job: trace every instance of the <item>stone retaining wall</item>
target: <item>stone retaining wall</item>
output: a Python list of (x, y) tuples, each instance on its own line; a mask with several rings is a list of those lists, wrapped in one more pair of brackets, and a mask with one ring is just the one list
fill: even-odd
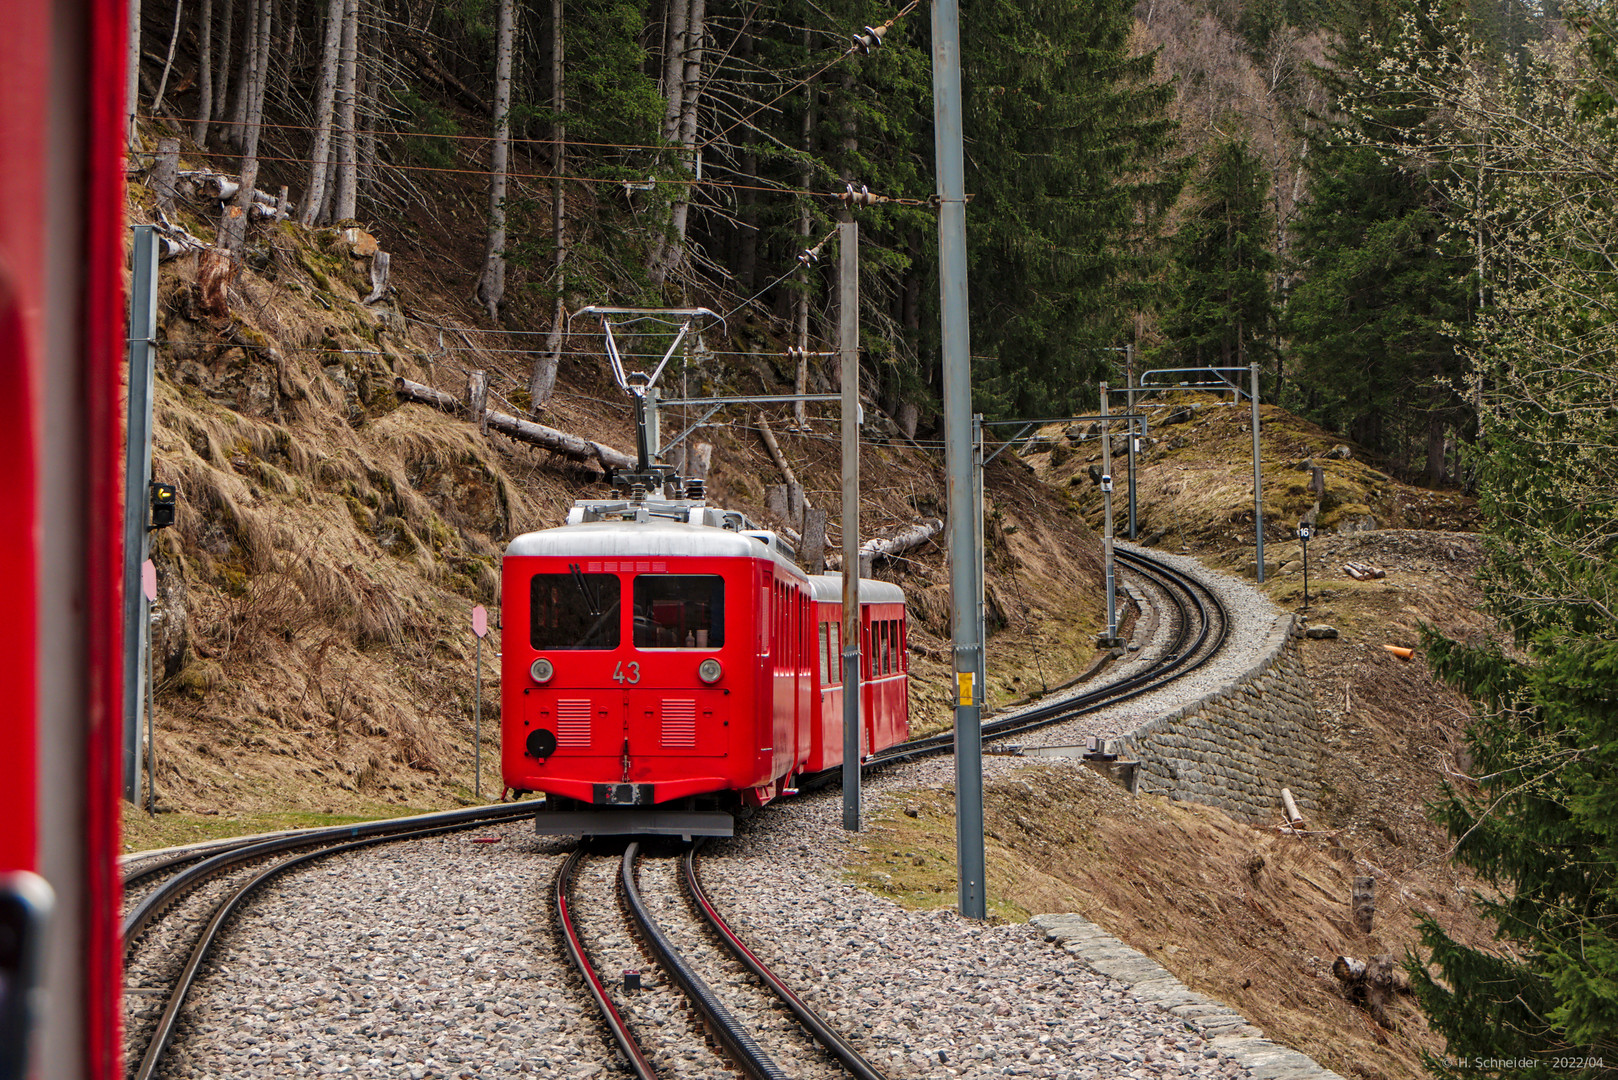
[(1280, 788), (1289, 787), (1303, 813), (1317, 808), (1322, 757), (1317, 715), (1300, 654), (1300, 631), (1292, 615), (1278, 617), (1257, 664), (1232, 684), (1138, 728), (1119, 741), (1125, 754), (1140, 761), (1135, 773), (1135, 790), (1212, 806), (1247, 821), (1276, 820), (1281, 813)]

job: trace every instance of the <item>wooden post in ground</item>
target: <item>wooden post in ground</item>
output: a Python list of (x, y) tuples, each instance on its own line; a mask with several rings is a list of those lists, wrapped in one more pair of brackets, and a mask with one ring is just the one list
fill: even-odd
[(1375, 879), (1367, 876), (1353, 878), (1351, 901), (1351, 910), (1354, 923), (1364, 933), (1371, 933), (1375, 911)]
[(488, 385), (486, 372), (478, 370), (468, 372), (467, 407), (468, 419), (478, 424), (480, 433), (486, 436), (488, 427), (487, 398)]

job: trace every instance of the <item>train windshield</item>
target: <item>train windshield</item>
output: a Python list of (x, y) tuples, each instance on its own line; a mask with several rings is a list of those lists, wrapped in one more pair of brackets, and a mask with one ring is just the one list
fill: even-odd
[(638, 648), (681, 648), (714, 649), (724, 645), (724, 581), (718, 575), (640, 575), (634, 579), (634, 645)]
[(576, 566), (568, 573), (535, 574), (531, 581), (531, 646), (537, 650), (608, 650), (618, 648), (620, 641), (620, 580), (615, 574), (582, 574)]

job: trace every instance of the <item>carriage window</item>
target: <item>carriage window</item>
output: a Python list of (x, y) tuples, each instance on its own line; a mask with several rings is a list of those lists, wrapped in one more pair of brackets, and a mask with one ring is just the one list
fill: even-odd
[(530, 588), (530, 645), (536, 650), (605, 650), (617, 648), (620, 641), (620, 580), (615, 574), (582, 574), (576, 570), (570, 573), (533, 575)]
[(831, 675), (828, 683), (832, 685), (841, 685), (843, 681), (842, 659), (841, 652), (841, 623), (833, 622), (828, 624), (830, 629), (829, 650), (830, 663), (829, 668)]
[(634, 580), (634, 645), (638, 648), (718, 648), (724, 645), (724, 581), (719, 575), (639, 575)]
[(831, 685), (830, 627), (830, 623), (822, 622), (818, 624), (820, 679), (821, 686)]

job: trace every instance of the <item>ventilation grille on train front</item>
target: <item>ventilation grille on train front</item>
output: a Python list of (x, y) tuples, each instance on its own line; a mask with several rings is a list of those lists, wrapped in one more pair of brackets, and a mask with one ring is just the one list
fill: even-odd
[(557, 704), (557, 744), (559, 748), (586, 748), (590, 745), (592, 703), (588, 700), (559, 700)]
[(664, 700), (662, 707), (662, 746), (666, 748), (694, 748), (696, 743), (696, 702), (692, 700)]

